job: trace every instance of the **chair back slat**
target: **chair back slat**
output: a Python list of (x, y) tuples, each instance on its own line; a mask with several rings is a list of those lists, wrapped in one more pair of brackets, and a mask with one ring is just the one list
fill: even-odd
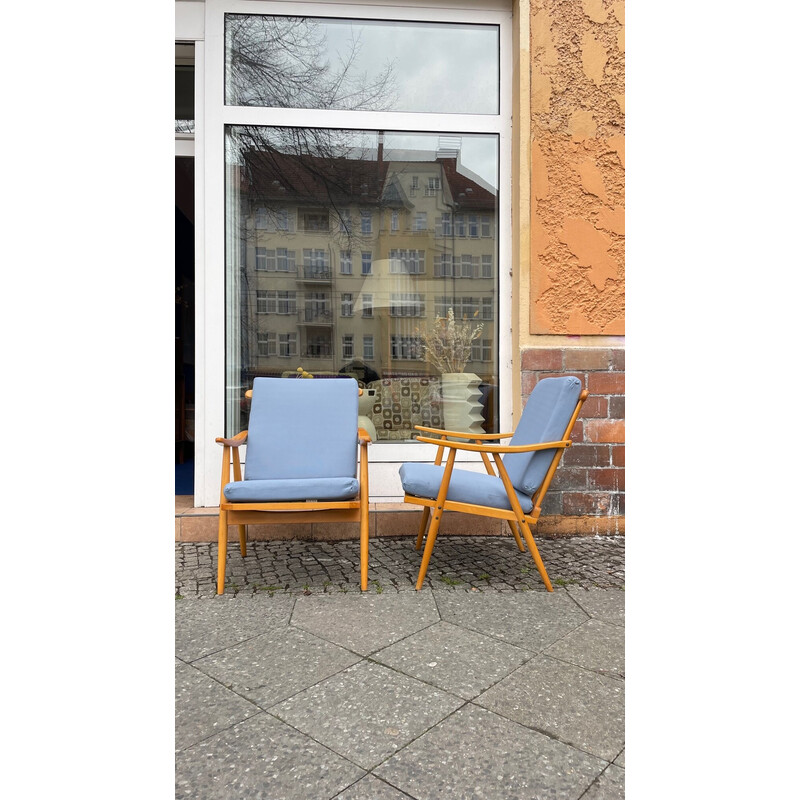
[(276, 378), (255, 378), (249, 421), (244, 480), (258, 480), (355, 476), (357, 465), (358, 383), (351, 379), (327, 380)]
[[(537, 383), (530, 395), (509, 445), (522, 445), (561, 440), (574, 412), (582, 391), (581, 381), (572, 375), (542, 379)], [(514, 487), (530, 496), (534, 494), (544, 479), (556, 453), (556, 448), (532, 453), (506, 454), (502, 459)]]

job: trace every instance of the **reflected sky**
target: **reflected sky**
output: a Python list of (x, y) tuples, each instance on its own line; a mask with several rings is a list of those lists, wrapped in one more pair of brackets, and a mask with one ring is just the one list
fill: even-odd
[(499, 110), (499, 30), (497, 26), (338, 20), (325, 20), (329, 53), (336, 54), (334, 61), (339, 63), (355, 42), (358, 50), (354, 68), (357, 72), (375, 73), (387, 65), (392, 64), (397, 97), (392, 110), (444, 113), (496, 114)]
[[(499, 114), (499, 27), (492, 25), (481, 25), (305, 18), (306, 38), (295, 36), (292, 40), (294, 51), (291, 57), (280, 60), (280, 69), (304, 70), (313, 62), (315, 69), (323, 69), (318, 81), (327, 89), (346, 85), (380, 87), (380, 101), (373, 99), (377, 109), (409, 112)], [(238, 25), (228, 59), (247, 58), (247, 86), (233, 87), (233, 101), (242, 104), (256, 104), (251, 97), (270, 95), (252, 88), (260, 66), (250, 56), (257, 51), (246, 38), (251, 35), (280, 37), (281, 28), (296, 30), (297, 18), (265, 17), (266, 26)], [(370, 108), (353, 104), (346, 92), (340, 92), (327, 108)], [(265, 57), (262, 72), (265, 84), (275, 80), (276, 60)], [(271, 101), (289, 107), (300, 107), (295, 101), (282, 99), (274, 92)], [(325, 107), (324, 103), (306, 101), (309, 107)], [(301, 51), (303, 41), (308, 43), (306, 53)]]

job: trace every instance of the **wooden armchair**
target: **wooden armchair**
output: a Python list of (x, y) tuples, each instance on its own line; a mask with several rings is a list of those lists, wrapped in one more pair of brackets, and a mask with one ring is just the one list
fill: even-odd
[[(564, 450), (571, 445), (570, 436), (587, 394), (576, 377), (566, 376), (541, 380), (531, 394), (514, 434), (475, 434), (416, 426), (424, 435), (416, 440), (438, 445), (435, 464), (405, 463), (400, 467), (400, 476), (405, 493), (404, 502), (422, 506), (422, 517), (415, 547), (420, 550), (433, 509), (416, 587), (418, 591), (422, 587), (444, 511), (452, 510), (475, 515), (507, 520), (519, 549), (524, 552), (521, 532), (547, 590), (553, 589), (531, 532), (541, 513), (541, 506)], [(456, 454), (460, 451), (480, 453), (487, 474), (454, 468)], [(511, 437), (509, 444), (503, 445), (498, 441)], [(446, 463), (442, 466), (445, 448), (448, 452)]]
[[(363, 592), (367, 588), (369, 518), (368, 463), (367, 449), (370, 439), (366, 431), (357, 427), (359, 386), (355, 380), (303, 380), (276, 378), (256, 378), (254, 382), (248, 429), (231, 438), (216, 438), (223, 448), (220, 506), (217, 593), (224, 593), (228, 527), (235, 524), (238, 528), (241, 553), (246, 557), (247, 525), (337, 521), (358, 521), (360, 525), (360, 585)], [(247, 444), (244, 475), (239, 448)]]

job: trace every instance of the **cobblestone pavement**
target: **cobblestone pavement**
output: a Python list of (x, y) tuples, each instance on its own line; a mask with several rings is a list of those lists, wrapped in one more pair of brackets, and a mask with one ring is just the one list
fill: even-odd
[[(289, 540), (250, 542), (247, 557), (242, 558), (237, 542), (229, 545), (225, 594), (305, 594), (359, 591), (359, 545), (357, 541), (323, 542)], [(544, 586), (529, 553), (520, 553), (512, 537), (474, 537), (442, 536), (436, 543), (424, 585), (430, 588), (492, 592), (544, 591)], [(625, 580), (624, 536), (538, 538), (537, 546), (554, 587), (579, 586), (585, 588), (623, 589)], [(370, 592), (414, 590), (421, 557), (411, 537), (374, 539), (370, 541), (369, 570)], [(212, 543), (175, 543), (176, 597), (211, 596), (215, 594), (217, 545)]]

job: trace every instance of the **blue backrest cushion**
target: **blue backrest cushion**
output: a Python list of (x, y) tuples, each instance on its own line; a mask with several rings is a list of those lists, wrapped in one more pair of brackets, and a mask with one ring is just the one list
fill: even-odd
[[(530, 395), (509, 445), (522, 445), (561, 440), (579, 399), (582, 389), (581, 381), (572, 376), (541, 379), (536, 385)], [(557, 451), (550, 449), (531, 453), (519, 453), (505, 454), (503, 460), (514, 488), (532, 496), (541, 484)]]
[(327, 379), (254, 378), (245, 461), (245, 480), (260, 480), (357, 476), (358, 383), (351, 379)]

